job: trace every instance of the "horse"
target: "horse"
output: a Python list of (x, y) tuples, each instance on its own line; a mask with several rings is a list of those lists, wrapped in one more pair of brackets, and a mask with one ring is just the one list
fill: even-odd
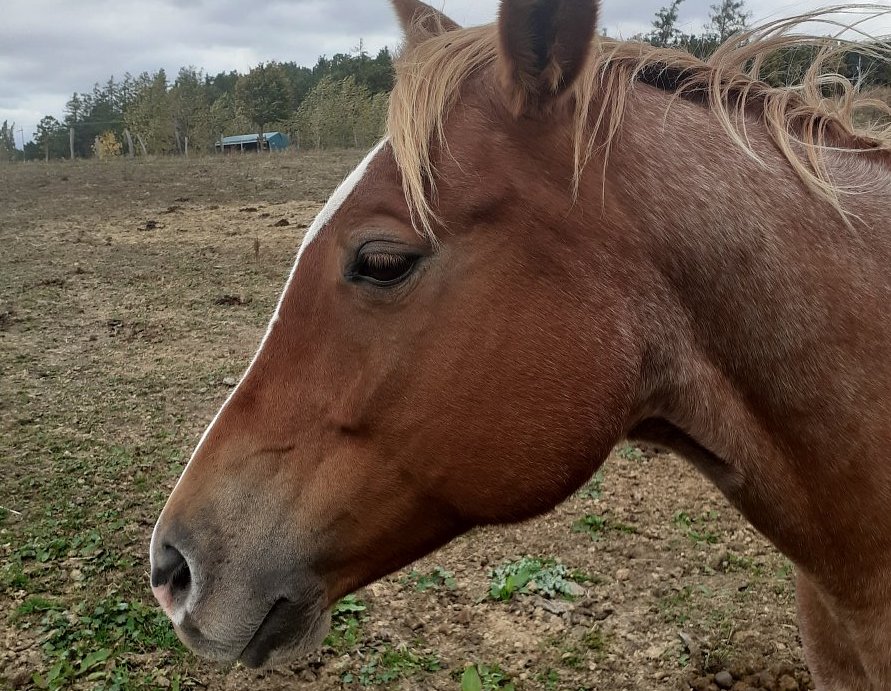
[[(597, 0), (502, 0), (496, 24), (465, 29), (419, 0), (392, 0), (405, 34), (384, 138), (338, 188), (308, 231), (261, 346), (242, 379), (205, 432), (157, 521), (150, 548), (152, 590), (188, 647), (205, 657), (257, 667), (279, 665), (321, 643), (339, 598), (420, 558), (476, 526), (519, 522), (550, 510), (584, 484), (623, 438), (673, 449), (694, 464), (761, 533), (794, 562), (801, 634), (808, 662), (819, 689), (877, 691), (891, 688), (891, 131), (880, 118), (861, 124), (860, 107), (880, 108), (847, 79), (831, 75), (837, 40), (801, 38), (793, 30), (811, 14), (730, 39), (710, 59), (598, 35)], [(824, 49), (800, 86), (783, 88), (758, 77), (770, 54), (799, 46)], [(857, 45), (886, 58), (881, 42)]]

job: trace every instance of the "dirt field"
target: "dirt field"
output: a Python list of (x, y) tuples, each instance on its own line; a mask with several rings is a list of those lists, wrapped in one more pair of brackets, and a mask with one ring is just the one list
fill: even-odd
[[(335, 629), (324, 650), (283, 670), (258, 674), (239, 667), (226, 670), (200, 662), (180, 648), (148, 590), (147, 548), (153, 523), (199, 435), (251, 358), (283, 284), (303, 231), (330, 191), (361, 155), (347, 153), (173, 161), (0, 166), (0, 581), (0, 688), (453, 689), (512, 689), (719, 689), (785, 691), (812, 688), (802, 658), (795, 620), (791, 567), (689, 466), (673, 456), (622, 446), (589, 486), (551, 514), (526, 525), (478, 531), (348, 600), (338, 610)], [(528, 557), (544, 560), (539, 571), (528, 559), (516, 567), (532, 580), (522, 592), (492, 570)], [(547, 593), (551, 585), (572, 599)]]

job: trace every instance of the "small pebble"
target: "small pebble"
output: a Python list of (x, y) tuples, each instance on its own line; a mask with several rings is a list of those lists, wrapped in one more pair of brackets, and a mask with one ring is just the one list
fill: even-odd
[(715, 676), (715, 683), (722, 689), (731, 689), (733, 685), (734, 681), (732, 675), (728, 671), (724, 670), (719, 672)]

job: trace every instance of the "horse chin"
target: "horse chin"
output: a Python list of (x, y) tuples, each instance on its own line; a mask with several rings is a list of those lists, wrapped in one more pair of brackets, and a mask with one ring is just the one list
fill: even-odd
[(330, 612), (315, 608), (309, 608), (304, 604), (282, 599), (274, 604), (255, 633), (239, 657), (241, 663), (250, 668), (270, 668), (282, 666), (301, 656), (309, 653), (321, 646), (330, 628)]
[(207, 610), (199, 611), (197, 618), (187, 614), (174, 624), (176, 633), (185, 645), (198, 656), (227, 665), (239, 662), (250, 668), (270, 668), (284, 665), (301, 656), (309, 653), (321, 646), (330, 628), (331, 614), (325, 609), (323, 596), (312, 587), (293, 592), (293, 598), (281, 597), (258, 612), (255, 603), (223, 618), (206, 616)]

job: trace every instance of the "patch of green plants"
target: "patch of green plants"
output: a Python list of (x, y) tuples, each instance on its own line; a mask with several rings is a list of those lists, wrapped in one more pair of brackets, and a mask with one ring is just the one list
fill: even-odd
[(360, 638), (362, 625), (366, 617), (367, 606), (358, 598), (354, 595), (349, 595), (339, 601), (332, 610), (331, 629), (324, 643), (340, 653), (348, 651), (355, 648)]
[(638, 531), (635, 526), (617, 521), (607, 517), (594, 514), (588, 514), (574, 523), (572, 528), (573, 532), (584, 533), (588, 534), (593, 540), (599, 540), (606, 531), (614, 531), (629, 534), (636, 534)]
[(602, 471), (598, 471), (581, 489), (576, 492), (577, 496), (588, 499), (598, 499), (602, 496), (603, 490), (603, 484), (604, 476)]
[(547, 598), (556, 598), (571, 599), (577, 594), (580, 587), (566, 566), (553, 559), (542, 559), (525, 557), (516, 561), (503, 564), (490, 572), (490, 583), (489, 598), (496, 600), (508, 601), (516, 594), (526, 594), (533, 592)]
[(669, 593), (660, 599), (659, 606), (666, 620), (678, 624), (683, 624), (690, 620), (690, 612), (694, 607), (694, 598), (708, 600), (714, 597), (715, 593), (705, 585), (685, 585), (682, 589)]
[(750, 557), (742, 556), (729, 552), (721, 556), (717, 566), (717, 570), (724, 573), (741, 572), (748, 572), (760, 577), (763, 573), (763, 568)]
[(12, 619), (13, 623), (23, 618), (33, 614), (47, 612), (55, 610), (64, 610), (64, 606), (60, 603), (54, 600), (40, 596), (31, 596), (26, 599), (20, 604), (14, 610)]
[(646, 454), (637, 447), (629, 443), (625, 443), (617, 448), (616, 452), (619, 457), (626, 461), (641, 462), (647, 460)]
[(707, 527), (708, 523), (716, 520), (719, 516), (718, 512), (712, 511), (700, 517), (694, 517), (685, 512), (681, 511), (675, 514), (673, 518), (674, 525), (680, 529), (689, 539), (698, 544), (717, 544), (720, 538), (718, 534)]
[(535, 678), (542, 688), (546, 689), (549, 691), (557, 689), (560, 682), (560, 677), (558, 671), (552, 668), (549, 668), (538, 673)]
[(595, 627), (588, 630), (582, 638), (582, 643), (587, 650), (597, 653), (599, 657), (604, 653), (607, 647), (607, 638), (599, 628)]
[(407, 576), (402, 579), (401, 583), (412, 585), (417, 592), (425, 592), (433, 589), (437, 590), (444, 588), (450, 590), (454, 590), (457, 586), (454, 578), (454, 574), (446, 570), (441, 567), (437, 566), (430, 572), (425, 574), (415, 570), (411, 571)]
[(107, 688), (119, 688), (128, 676), (127, 667), (105, 664), (110, 660), (130, 652), (142, 653), (162, 649), (184, 653), (166, 617), (158, 608), (145, 605), (139, 602), (127, 602), (115, 597), (109, 597), (94, 603), (82, 602), (69, 610), (60, 603), (39, 597), (31, 597), (21, 604), (15, 613), (21, 628), (35, 628), (41, 635), (43, 652), (50, 662), (46, 672), (35, 674), (32, 681), (38, 688), (55, 690), (68, 687), (77, 681)]
[(461, 691), (515, 691), (516, 687), (509, 676), (497, 665), (476, 664), (466, 667), (461, 678)]
[(4, 566), (0, 574), (0, 591), (5, 591), (28, 590), (30, 586), (30, 578), (24, 571), (20, 562), (10, 562)]
[(345, 672), (341, 677), (342, 682), (346, 684), (357, 683), (362, 686), (381, 686), (402, 679), (407, 679), (421, 672), (433, 673), (442, 669), (439, 659), (435, 655), (418, 653), (406, 646), (394, 647), (389, 645), (385, 645), (380, 647), (372, 649), (367, 655), (364, 662), (358, 672)]
[[(581, 669), (586, 661), (591, 659), (598, 660), (603, 660), (608, 643), (607, 638), (597, 626), (589, 629), (580, 637), (555, 636), (547, 640), (548, 645), (559, 651), (561, 666), (573, 669)], [(550, 670), (555, 676), (557, 671)]]

